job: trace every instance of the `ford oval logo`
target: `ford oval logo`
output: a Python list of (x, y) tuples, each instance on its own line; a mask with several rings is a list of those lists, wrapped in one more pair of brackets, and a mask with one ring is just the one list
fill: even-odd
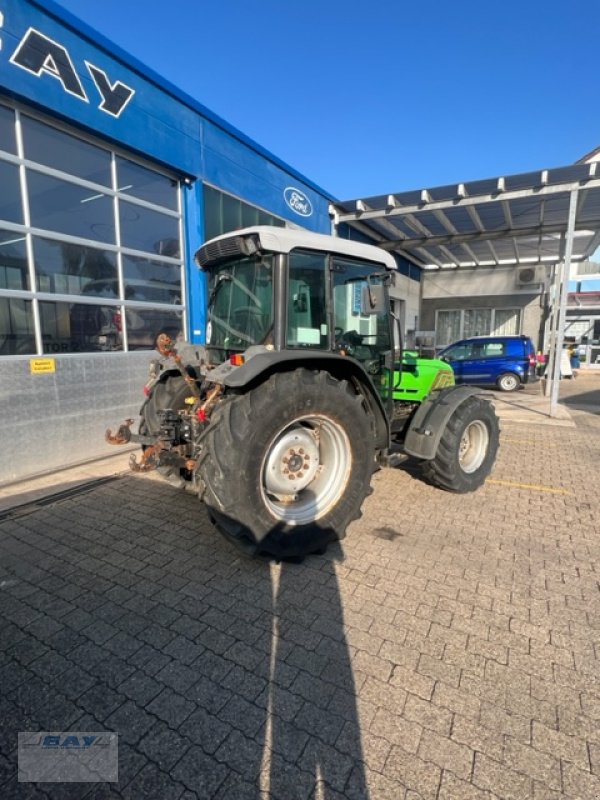
[(300, 190), (294, 187), (287, 187), (284, 191), (284, 198), (286, 203), (291, 209), (293, 211), (303, 217), (308, 217), (312, 215), (312, 206), (308, 197)]

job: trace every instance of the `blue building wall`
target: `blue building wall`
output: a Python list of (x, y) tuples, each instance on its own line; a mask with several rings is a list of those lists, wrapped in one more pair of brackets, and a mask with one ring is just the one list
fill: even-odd
[[(199, 342), (205, 328), (205, 296), (204, 281), (193, 264), (193, 254), (204, 239), (201, 182), (205, 181), (271, 213), (314, 231), (328, 233), (330, 229), (328, 206), (331, 196), (249, 138), (156, 74), (50, 0), (2, 0), (0, 7), (0, 92), (30, 104), (123, 148), (153, 160), (190, 179), (183, 191), (189, 336)], [(294, 194), (302, 203), (289, 202)]]

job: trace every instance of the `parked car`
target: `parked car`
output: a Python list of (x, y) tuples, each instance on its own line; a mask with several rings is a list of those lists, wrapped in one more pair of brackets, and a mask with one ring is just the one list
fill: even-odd
[(457, 384), (492, 385), (503, 391), (514, 391), (524, 384), (535, 379), (536, 353), (532, 340), (523, 334), (512, 336), (483, 336), (460, 340), (443, 349), (438, 356), (452, 366)]

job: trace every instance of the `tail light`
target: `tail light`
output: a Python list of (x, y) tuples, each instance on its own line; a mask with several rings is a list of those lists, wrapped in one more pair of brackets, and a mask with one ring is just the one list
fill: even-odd
[(534, 355), (530, 355), (529, 358), (529, 365), (535, 367), (536, 365), (536, 358)]
[(114, 324), (117, 331), (117, 332), (121, 333), (122, 331), (122, 315), (120, 311), (118, 311), (113, 314), (113, 324)]

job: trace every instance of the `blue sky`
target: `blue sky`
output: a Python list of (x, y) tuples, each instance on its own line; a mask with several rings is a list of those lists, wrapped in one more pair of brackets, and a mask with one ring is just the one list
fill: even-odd
[(154, 0), (62, 0), (60, 4), (341, 200), (569, 164), (600, 144), (600, 105), (598, 98), (597, 32), (600, 28), (599, 0), (505, 0), (495, 3), (478, 0), (382, 0), (370, 3), (311, 0), (292, 2), (288, 0), (172, 0), (168, 3)]

